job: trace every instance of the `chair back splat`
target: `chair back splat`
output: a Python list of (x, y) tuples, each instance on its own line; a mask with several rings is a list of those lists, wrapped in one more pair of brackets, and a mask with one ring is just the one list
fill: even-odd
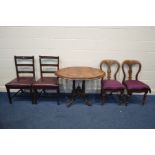
[(24, 73), (24, 75), (28, 74), (32, 74), (31, 75), (35, 80), (35, 73), (34, 60), (34, 56), (14, 56), (16, 71), (16, 75), (18, 79), (22, 76), (21, 75), (23, 76)]
[(115, 73), (114, 72), (114, 77), (115, 81), (117, 78), (117, 74), (120, 68), (120, 65), (118, 61), (116, 60), (112, 60), (108, 59), (110, 60), (105, 60), (101, 61), (100, 66), (101, 71), (104, 63), (105, 65), (106, 63), (107, 69), (107, 79), (110, 80), (111, 78), (111, 68), (113, 65), (117, 65), (115, 66), (117, 67)]
[(45, 77), (45, 74), (54, 74), (58, 69), (59, 71), (59, 57), (57, 56), (39, 56), (40, 66), (40, 70), (41, 78)]
[(128, 68), (128, 80), (132, 80), (133, 79), (132, 75), (133, 71), (132, 70), (133, 66), (138, 65), (138, 70), (135, 76), (135, 80), (138, 80), (138, 76), (141, 70), (142, 65), (141, 64), (139, 61), (135, 60), (125, 60), (122, 65), (123, 77), (123, 81), (127, 80), (126, 79), (125, 66), (129, 67)]

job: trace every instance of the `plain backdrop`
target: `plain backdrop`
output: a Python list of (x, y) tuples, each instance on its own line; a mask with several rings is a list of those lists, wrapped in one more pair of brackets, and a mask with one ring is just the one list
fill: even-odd
[[(3, 26), (0, 29), (0, 51), (1, 55), (0, 60), (0, 68), (1, 72), (0, 81), (0, 91), (6, 91), (5, 86), (6, 83), (16, 76), (15, 66), (14, 61), (14, 55), (21, 56), (35, 56), (35, 62), (36, 74), (37, 80), (40, 76), (39, 61), (39, 55), (60, 56), (60, 68), (68, 67), (73, 66), (88, 66), (98, 68), (100, 67), (100, 62), (104, 59), (116, 59), (121, 63), (127, 59), (134, 59), (139, 60), (142, 64), (142, 70), (138, 78), (148, 84), (151, 88), (153, 93), (155, 93), (155, 82), (154, 84), (155, 66), (154, 60), (155, 54), (155, 27), (151, 26), (32, 26), (7, 26), (9, 27)], [(87, 81), (86, 86), (87, 92), (94, 93), (100, 93), (100, 80), (94, 80), (92, 81)], [(60, 80), (61, 92), (70, 92), (72, 81)], [(122, 79), (122, 70), (121, 67), (118, 75), (118, 79), (121, 83)], [(133, 73), (137, 70), (135, 69)]]

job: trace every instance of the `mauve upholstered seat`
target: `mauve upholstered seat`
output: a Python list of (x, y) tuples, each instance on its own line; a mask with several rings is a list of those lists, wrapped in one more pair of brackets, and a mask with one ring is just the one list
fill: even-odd
[(124, 90), (125, 88), (119, 81), (115, 80), (104, 80), (103, 79), (102, 84), (103, 89), (108, 90), (122, 90), (120, 89)]
[(45, 88), (50, 87), (48, 88), (53, 87), (58, 87), (59, 86), (57, 77), (44, 77), (42, 78), (41, 78), (34, 83), (33, 86), (34, 87), (40, 89), (38, 88), (47, 87)]
[(140, 90), (138, 91), (142, 90), (146, 90), (146, 89), (150, 90), (150, 87), (146, 84), (140, 81), (136, 80), (127, 80), (122, 83), (127, 87), (128, 90)]

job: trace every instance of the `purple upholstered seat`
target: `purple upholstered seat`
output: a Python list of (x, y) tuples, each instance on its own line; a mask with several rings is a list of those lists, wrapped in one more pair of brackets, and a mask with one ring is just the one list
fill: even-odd
[(121, 90), (125, 89), (124, 85), (122, 85), (119, 81), (115, 80), (103, 80), (102, 83), (102, 88), (106, 90)]
[(136, 91), (145, 90), (150, 90), (150, 87), (146, 84), (140, 81), (136, 80), (127, 80), (122, 83), (127, 87), (128, 90), (138, 90)]

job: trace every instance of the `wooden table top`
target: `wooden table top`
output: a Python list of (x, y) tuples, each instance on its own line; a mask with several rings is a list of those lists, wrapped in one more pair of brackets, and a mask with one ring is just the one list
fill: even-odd
[(105, 72), (102, 71), (102, 70), (90, 67), (66, 67), (68, 68), (64, 68), (59, 70), (55, 73), (56, 75), (57, 76), (61, 78), (75, 80), (86, 80), (95, 79), (99, 79), (105, 76)]

